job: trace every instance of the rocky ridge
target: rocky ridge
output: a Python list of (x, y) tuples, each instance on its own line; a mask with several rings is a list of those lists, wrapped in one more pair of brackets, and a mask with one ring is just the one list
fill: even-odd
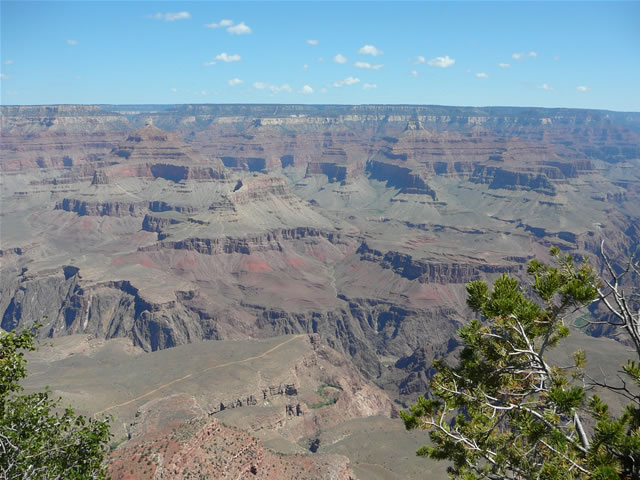
[[(73, 398), (78, 396), (87, 381), (99, 372), (103, 378), (118, 377), (123, 388), (110, 389), (107, 384), (103, 395), (86, 403), (82, 408), (99, 415), (109, 412), (115, 416), (117, 441), (109, 458), (110, 472), (114, 478), (181, 478), (196, 474), (217, 478), (245, 478), (244, 474), (264, 478), (329, 478), (353, 478), (347, 458), (334, 455), (308, 455), (315, 451), (311, 445), (321, 431), (329, 431), (346, 420), (382, 415), (387, 418), (396, 412), (389, 398), (377, 388), (369, 384), (347, 359), (321, 343), (319, 335), (282, 337), (260, 342), (222, 342), (214, 347), (209, 341), (162, 351), (149, 358), (142, 354), (131, 357), (124, 355), (111, 340), (96, 346), (91, 339), (86, 347), (46, 346), (30, 360), (48, 375), (40, 380), (49, 382), (55, 391)], [(144, 379), (138, 378), (130, 366), (141, 363), (145, 366)], [(33, 379), (26, 388), (37, 389), (39, 379)], [(68, 375), (73, 375), (75, 381), (68, 383)], [(124, 422), (127, 431), (120, 431)], [(301, 468), (311, 472), (303, 475)], [(232, 364), (243, 367), (234, 370)], [(189, 377), (198, 378), (194, 384)], [(122, 375), (122, 369), (131, 373)]]
[(280, 455), (267, 450), (262, 442), (244, 431), (222, 425), (217, 419), (208, 419), (196, 417), (173, 428), (153, 432), (154, 438), (127, 442), (111, 454), (109, 460), (109, 473), (113, 479), (186, 479), (198, 475), (202, 478), (231, 479), (290, 479), (294, 478), (352, 480), (356, 478), (349, 466), (348, 459), (337, 455), (310, 456), (306, 455)]
[(527, 259), (542, 255), (552, 245), (578, 253), (595, 252), (604, 232), (618, 253), (630, 252), (638, 242), (634, 229), (639, 194), (637, 171), (640, 117), (636, 114), (577, 110), (411, 106), (252, 106), (192, 105), (185, 106), (3, 107), (1, 166), (3, 187), (2, 328), (12, 328), (47, 315), (46, 333), (53, 336), (84, 332), (104, 338), (125, 337), (149, 352), (202, 339), (272, 336), (285, 333), (320, 333), (328, 344), (347, 355), (371, 378), (383, 384), (388, 365), (422, 350), (445, 355), (436, 345), (447, 343), (468, 313), (464, 307), (464, 282), (478, 278), (491, 279), (504, 272), (522, 277)]

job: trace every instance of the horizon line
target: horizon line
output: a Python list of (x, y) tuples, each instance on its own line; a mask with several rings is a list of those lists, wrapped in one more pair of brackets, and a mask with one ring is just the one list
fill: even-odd
[(510, 109), (560, 110), (577, 111), (591, 111), (621, 113), (640, 114), (640, 111), (630, 110), (619, 110), (596, 108), (565, 107), (561, 106), (553, 107), (532, 106), (524, 105), (484, 105), (480, 106), (464, 105), (429, 104), (387, 103), (364, 103), (360, 104), (336, 103), (243, 103), (234, 102), (236, 103), (56, 103), (34, 104), (0, 104), (0, 108), (31, 107), (52, 107), (71, 106), (94, 107), (122, 107), (126, 106), (155, 107), (198, 106), (276, 106), (317, 107), (415, 107), (477, 109)]

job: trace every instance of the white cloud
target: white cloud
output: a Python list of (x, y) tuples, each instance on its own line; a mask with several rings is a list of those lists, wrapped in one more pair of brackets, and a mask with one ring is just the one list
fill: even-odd
[(587, 92), (591, 90), (591, 88), (587, 86), (579, 86), (575, 89), (579, 92)]
[(231, 20), (227, 19), (223, 19), (219, 21), (221, 22), (216, 23), (214, 22), (215, 23), (206, 24), (205, 27), (213, 29), (220, 28), (228, 27), (232, 26), (234, 22)]
[(353, 63), (356, 68), (379, 70), (384, 66), (382, 64), (372, 65), (367, 62), (359, 62), (361, 61)]
[(409, 73), (414, 77), (418, 77), (419, 75), (419, 73), (415, 70), (413, 70)]
[(225, 52), (223, 52), (217, 55), (216, 55), (215, 59), (226, 63), (235, 62), (237, 62), (241, 60), (241, 56), (237, 54), (229, 55)]
[(321, 87), (320, 93), (325, 94), (328, 92), (328, 89), (324, 87), (322, 89)]
[(252, 33), (252, 29), (243, 22), (235, 25), (233, 20), (226, 19), (222, 19), (217, 23), (214, 22), (209, 24), (205, 24), (205, 27), (210, 29), (225, 28), (228, 33), (233, 34), (239, 35), (248, 34)]
[(307, 70), (308, 68), (308, 64), (304, 64), (302, 67), (303, 70)]
[(333, 59), (334, 62), (340, 64), (344, 64), (348, 61), (346, 57), (345, 57), (340, 53), (338, 53)]
[(238, 78), (233, 78), (228, 81), (228, 85), (233, 87), (234, 86), (240, 85), (245, 82), (242, 80)]
[(554, 90), (551, 86), (546, 83), (544, 83), (537, 88), (539, 88), (545, 90), (550, 91)]
[(167, 22), (179, 20), (183, 20), (190, 19), (191, 17), (190, 13), (186, 11), (181, 11), (179, 12), (174, 12), (160, 13), (160, 12), (150, 16), (152, 18), (159, 20), (163, 20)]
[(360, 82), (360, 79), (356, 77), (352, 77), (350, 76), (341, 81), (337, 81), (333, 83), (333, 87), (339, 88), (345, 86), (350, 86), (356, 84)]
[(324, 62), (324, 58), (320, 57), (316, 60), (319, 62)]
[(10, 77), (7, 75), (3, 73), (0, 73), (0, 80), (8, 80)]
[(177, 89), (175, 88), (171, 88), (171, 91), (174, 93), (178, 92), (177, 91)]
[(365, 45), (359, 49), (359, 53), (364, 55), (368, 55), (377, 56), (383, 54), (383, 52), (372, 45)]
[(274, 93), (278, 93), (282, 91), (290, 93), (294, 91), (293, 90), (288, 84), (284, 84), (279, 87), (274, 86), (270, 88)]
[(318, 40), (309, 39), (311, 40), (307, 40), (307, 42), (309, 45), (316, 46), (320, 43), (319, 42)]
[(67, 44), (71, 46), (75, 46), (79, 44), (78, 43), (77, 40), (69, 39), (66, 42)]
[(6, 65), (10, 65), (14, 64), (14, 61), (10, 59), (7, 60), (3, 63)]
[(308, 85), (304, 85), (302, 89), (301, 93), (306, 94), (311, 94), (313, 93), (313, 89), (312, 87)]
[(376, 84), (372, 84), (366, 83), (363, 85), (363, 89), (376, 89), (377, 87), (377, 85)]
[(234, 54), (230, 55), (225, 52), (223, 52), (217, 55), (216, 54), (215, 60), (209, 61), (204, 63), (205, 66), (211, 66), (216, 65), (216, 60), (221, 61), (226, 63), (237, 62), (241, 61), (241, 56), (237, 54)]
[(480, 72), (475, 74), (477, 78), (481, 78), (485, 79), (490, 77), (489, 76), (487, 73), (483, 72)]
[(273, 93), (287, 92), (290, 93), (294, 90), (286, 83), (280, 86), (273, 85), (267, 84), (263, 82), (257, 82), (253, 83), (253, 88), (260, 90), (269, 90)]
[(518, 60), (524, 59), (525, 57), (529, 57), (533, 58), (537, 57), (537, 53), (535, 51), (531, 51), (527, 53), (523, 52), (513, 53), (512, 56), (513, 59)]
[(453, 66), (455, 63), (455, 59), (453, 59), (448, 56), (440, 56), (429, 60), (427, 64), (432, 67), (447, 68)]
[(250, 34), (252, 33), (252, 29), (243, 22), (233, 26), (229, 26), (227, 29), (227, 33), (239, 35)]
[(426, 58), (423, 56), (417, 56), (415, 61), (414, 64), (415, 65), (423, 64), (426, 63)]
[(500, 63), (497, 65), (501, 68), (507, 68), (511, 67), (511, 64), (507, 63)]

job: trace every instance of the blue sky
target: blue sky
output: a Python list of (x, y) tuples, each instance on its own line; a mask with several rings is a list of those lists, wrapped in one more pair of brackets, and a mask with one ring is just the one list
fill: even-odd
[(1, 99), (3, 104), (107, 103), (289, 103), (497, 105), (594, 108), (640, 112), (640, 2), (267, 2), (150, 2), (47, 2), (1, 1)]

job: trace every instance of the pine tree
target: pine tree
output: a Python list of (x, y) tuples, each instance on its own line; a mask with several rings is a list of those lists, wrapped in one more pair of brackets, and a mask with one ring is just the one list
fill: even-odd
[[(635, 387), (626, 384), (616, 387), (601, 385), (624, 395), (629, 402), (621, 417), (612, 416), (607, 405), (596, 395), (587, 395), (584, 367), (586, 360), (584, 351), (575, 352), (572, 368), (550, 364), (546, 354), (570, 333), (564, 321), (567, 313), (600, 298), (618, 313), (619, 328), (640, 330), (637, 303), (629, 302), (620, 286), (621, 277), (611, 270), (613, 280), (603, 285), (587, 261), (576, 266), (572, 257), (551, 249), (558, 265), (553, 267), (535, 260), (530, 263), (528, 272), (533, 278), (532, 290), (537, 298), (529, 299), (517, 280), (503, 274), (490, 289), (486, 282), (476, 281), (467, 284), (468, 306), (483, 319), (473, 319), (458, 332), (463, 344), (458, 364), (452, 367), (439, 360), (434, 365), (436, 372), (431, 382), (430, 398), (420, 397), (417, 403), (401, 415), (407, 429), (421, 428), (430, 431), (431, 444), (418, 449), (418, 455), (452, 462), (449, 471), (453, 478), (474, 479), (640, 479), (640, 396), (636, 387), (640, 387), (640, 365), (631, 360), (623, 369)], [(592, 428), (586, 428), (587, 419)]]

